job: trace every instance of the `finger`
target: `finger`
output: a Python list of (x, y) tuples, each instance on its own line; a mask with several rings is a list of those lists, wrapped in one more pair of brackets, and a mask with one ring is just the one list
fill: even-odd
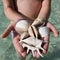
[(41, 57), (37, 51), (34, 52), (35, 56), (33, 57), (40, 58)]
[(48, 50), (49, 42), (49, 35), (45, 37), (44, 36), (44, 40), (45, 44), (44, 42), (43, 49), (46, 50), (41, 53), (46, 54)]
[(12, 24), (9, 24), (5, 31), (0, 35), (1, 38), (4, 38), (8, 36), (13, 28)]
[(25, 57), (27, 53), (23, 48), (19, 42), (20, 40), (20, 35), (17, 35), (19, 34), (14, 31), (13, 34), (14, 32), (13, 36), (14, 34), (13, 39), (13, 44), (18, 54), (22, 56), (23, 57)]
[(14, 30), (12, 34), (15, 35), (11, 38), (13, 38), (13, 43), (16, 50), (20, 52), (23, 52), (23, 49), (19, 42), (20, 40), (20, 36), (19, 38), (18, 32), (17, 34)]
[(58, 32), (56, 28), (49, 22), (48, 21), (47, 26), (52, 32), (53, 32), (55, 37), (59, 36), (58, 35)]
[(26, 57), (27, 53), (25, 50), (22, 54), (23, 57)]
[(47, 42), (49, 41), (50, 33), (50, 31), (48, 35), (44, 37), (44, 41)]

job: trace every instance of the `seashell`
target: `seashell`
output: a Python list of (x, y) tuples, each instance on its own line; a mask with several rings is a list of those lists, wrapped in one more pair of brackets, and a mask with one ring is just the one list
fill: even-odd
[(41, 46), (43, 42), (42, 40), (32, 37), (29, 37), (23, 40), (21, 40), (18, 42), (22, 45), (23, 49), (25, 47), (27, 47), (27, 52), (28, 54), (29, 50), (31, 50), (34, 57), (34, 51), (37, 51), (42, 58), (44, 56), (40, 53), (39, 49), (43, 50), (44, 51), (45, 51)]
[(49, 35), (49, 31), (48, 27), (44, 26), (45, 27), (39, 27), (39, 34), (42, 36), (40, 37), (45, 37)]
[(15, 30), (20, 34), (27, 31), (29, 26), (29, 23), (25, 20), (21, 20), (17, 22), (15, 26)]
[(30, 26), (28, 30), (28, 32), (30, 36), (38, 38), (38, 32), (35, 26)]
[(36, 44), (35, 38), (34, 37), (30, 37), (23, 40), (20, 40), (20, 43), (23, 43), (21, 44), (25, 43), (29, 45), (31, 45), (35, 46)]
[(31, 46), (30, 46), (26, 44), (22, 44), (23, 47), (27, 47), (28, 49), (27, 48), (27, 53), (28, 53), (30, 49), (33, 55), (34, 58), (34, 51), (37, 51), (42, 58), (43, 56), (40, 52), (38, 48)]

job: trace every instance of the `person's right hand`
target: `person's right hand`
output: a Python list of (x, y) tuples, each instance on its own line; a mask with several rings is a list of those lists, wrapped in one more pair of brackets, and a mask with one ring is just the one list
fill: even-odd
[(12, 35), (13, 33), (13, 40), (12, 38), (14, 47), (15, 48), (17, 52), (20, 57), (25, 57), (27, 54), (26, 50), (23, 49), (19, 42), (20, 40), (20, 35), (16, 32), (14, 28), (14, 24), (12, 23), (10, 23), (7, 28), (0, 36), (0, 38), (4, 38), (8, 36), (9, 35), (11, 31), (13, 31)]
[(20, 40), (20, 35), (15, 31), (13, 31), (13, 43), (14, 47), (17, 52), (20, 58), (21, 57), (26, 57), (27, 53), (28, 52), (24, 49), (23, 48), (20, 44), (19, 42)]

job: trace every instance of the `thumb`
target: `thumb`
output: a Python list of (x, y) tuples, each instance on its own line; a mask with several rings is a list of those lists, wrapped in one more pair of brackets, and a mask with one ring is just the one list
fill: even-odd
[(55, 37), (58, 37), (59, 33), (55, 27), (49, 22), (48, 21), (47, 26), (47, 27), (53, 32)]
[(2, 38), (4, 38), (8, 36), (13, 28), (12, 24), (9, 24), (7, 28), (5, 30), (0, 36)]

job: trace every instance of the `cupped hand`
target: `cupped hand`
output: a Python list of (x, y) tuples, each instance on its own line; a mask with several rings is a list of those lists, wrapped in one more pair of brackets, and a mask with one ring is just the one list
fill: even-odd
[[(49, 44), (49, 39), (51, 30), (56, 38), (57, 36), (58, 38), (58, 32), (56, 28), (49, 22), (48, 22), (46, 26), (48, 27), (50, 31), (48, 36), (47, 36), (43, 38), (41, 38), (45, 41), (47, 41), (43, 46), (43, 48), (47, 51), (42, 51), (42, 54), (46, 54), (48, 50)], [(36, 58), (40, 58), (40, 56), (38, 52), (36, 50), (35, 52), (35, 56)]]

